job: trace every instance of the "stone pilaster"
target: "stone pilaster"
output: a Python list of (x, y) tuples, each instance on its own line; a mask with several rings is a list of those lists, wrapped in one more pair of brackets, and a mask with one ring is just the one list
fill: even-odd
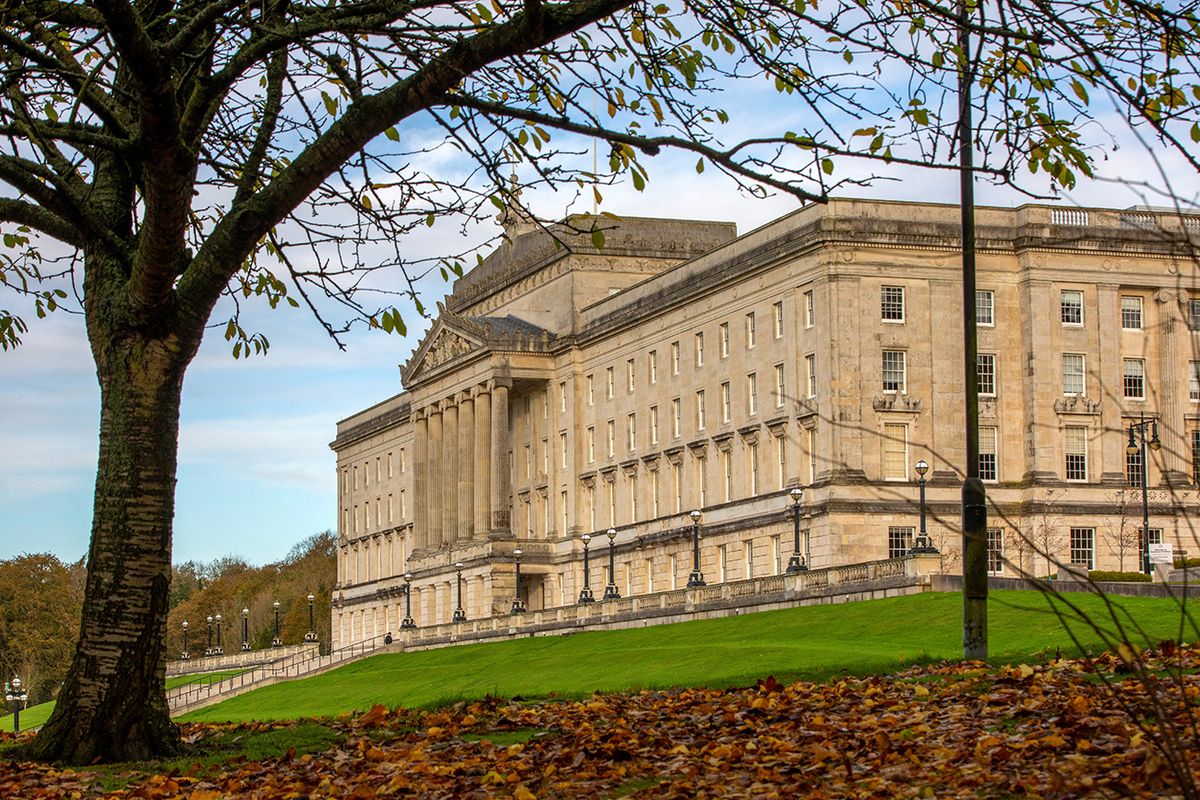
[(511, 476), (508, 461), (511, 448), (511, 435), (509, 405), (509, 392), (511, 381), (498, 379), (492, 383), (492, 401), (491, 452), (492, 456), (491, 485), (491, 537), (496, 538), (507, 538), (511, 536), (510, 521)]
[[(1186, 332), (1186, 324), (1181, 317), (1180, 296), (1178, 292), (1163, 289), (1154, 295), (1158, 308), (1160, 337), (1158, 402), (1159, 420), (1159, 435), (1164, 446), (1149, 460), (1148, 469), (1157, 460), (1163, 469), (1159, 483), (1176, 487), (1186, 486), (1190, 482), (1184, 454), (1190, 454), (1191, 449), (1184, 426), (1183, 398), (1190, 388), (1190, 365), (1181, 348), (1181, 331)], [(1153, 397), (1153, 391), (1147, 395)]]
[(459, 402), (458, 434), (458, 468), (456, 472), (457, 504), (458, 525), (456, 538), (460, 541), (472, 539), (475, 528), (473, 475), (475, 468), (475, 423), (474, 400), (469, 393), (464, 393)]
[(428, 440), (428, 417), (424, 409), (418, 409), (413, 414), (415, 425), (413, 452), (414, 487), (413, 510), (414, 549), (424, 549), (428, 547), (428, 533), (429, 515), (426, 495), (428, 462), (427, 452)]
[(491, 440), (492, 414), (491, 393), (485, 386), (476, 388), (475, 397), (474, 486), (474, 538), (479, 539), (486, 539), (491, 529), (491, 483), (494, 466)]
[[(1122, 334), (1120, 330), (1121, 311), (1118, 286), (1114, 284), (1098, 284), (1097, 289), (1097, 312), (1094, 316), (1097, 323), (1118, 329), (1116, 336), (1108, 329), (1098, 336), (1099, 362), (1095, 368), (1100, 377), (1099, 391), (1093, 394), (1110, 400), (1101, 404), (1102, 431), (1122, 430), (1121, 402), (1123, 382), (1123, 361), (1120, 347)], [(1099, 438), (1099, 460), (1095, 467), (1088, 465), (1093, 479), (1098, 476), (1102, 483), (1118, 486), (1126, 486), (1125, 465), (1126, 437), (1105, 432)], [(1088, 387), (1090, 395), (1093, 387)]]
[(443, 465), (442, 411), (435, 406), (429, 408), (428, 425), (428, 478), (426, 482), (426, 492), (429, 523), (428, 547), (439, 547), (444, 540), (443, 530), (442, 485), (444, 480)]
[(443, 511), (443, 542), (455, 542), (459, 537), (458, 499), (459, 457), (458, 406), (454, 400), (445, 400), (443, 405), (443, 479), (441, 483)]

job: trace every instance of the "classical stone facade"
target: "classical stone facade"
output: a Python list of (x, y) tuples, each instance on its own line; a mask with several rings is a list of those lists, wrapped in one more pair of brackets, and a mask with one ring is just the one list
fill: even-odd
[[(958, 208), (946, 205), (836, 200), (800, 210), (742, 236), (727, 223), (583, 216), (549, 229), (511, 226), (510, 240), (459, 281), (402, 373), (404, 392), (339, 423), (333, 447), (338, 454), (339, 554), (332, 629), (339, 645), (397, 630), (405, 613), (404, 574), (411, 573), (411, 612), (417, 625), (449, 622), (460, 604), (467, 619), (508, 612), (517, 593), (514, 550), (522, 550), (520, 596), (530, 610), (572, 604), (584, 586), (582, 533), (591, 534), (589, 584), (598, 599), (609, 581), (607, 528), (616, 529), (614, 587), (625, 596), (684, 586), (692, 569), (692, 509), (701, 509), (701, 570), (708, 583), (779, 573), (793, 553), (790, 487), (803, 486), (801, 556), (816, 567), (884, 559), (908, 549), (918, 518), (916, 461), (927, 461), (929, 529), (949, 572), (957, 569), (958, 501), (965, 456)], [(988, 487), (994, 573), (1054, 571), (1043, 552), (1096, 567), (1136, 569), (1142, 493), (1128, 488), (1141, 463), (1126, 454), (1129, 422), (1155, 417), (1162, 446), (1149, 461), (1152, 536), (1196, 552), (1195, 535), (1180, 507), (1196, 504), (1194, 453), (1200, 452), (1200, 298), (1187, 235), (1200, 233), (1195, 220), (1150, 212), (1027, 206), (977, 211), (981, 470)]]

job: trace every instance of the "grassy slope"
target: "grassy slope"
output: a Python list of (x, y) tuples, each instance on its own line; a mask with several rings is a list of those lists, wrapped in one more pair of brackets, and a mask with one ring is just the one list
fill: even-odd
[[(565, 637), (540, 637), (374, 657), (314, 678), (266, 687), (182, 717), (188, 720), (261, 720), (333, 715), (375, 704), (425, 706), (491, 694), (506, 696), (582, 695), (598, 690), (623, 690), (684, 685), (741, 686), (772, 673), (779, 679), (822, 678), (842, 672), (862, 673), (891, 670), (910, 661), (961, 657), (961, 594), (925, 594), (917, 596), (830, 606), (805, 607), (736, 617), (626, 630), (582, 633)], [(990, 653), (995, 661), (1021, 661), (1048, 649), (1075, 652), (1060, 622), (1038, 593), (992, 592), (990, 607)], [(1170, 601), (1119, 597), (1118, 601), (1156, 640), (1177, 634), (1179, 613)], [(1102, 608), (1097, 598), (1083, 595), (1071, 597), (1094, 615)], [(1093, 633), (1083, 638), (1089, 643), (1099, 642)]]

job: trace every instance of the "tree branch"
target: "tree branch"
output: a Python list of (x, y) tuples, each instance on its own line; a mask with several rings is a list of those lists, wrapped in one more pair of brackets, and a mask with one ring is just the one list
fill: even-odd
[(44, 207), (16, 199), (0, 197), (0, 220), (28, 226), (73, 247), (80, 248), (85, 244), (80, 230), (74, 225)]

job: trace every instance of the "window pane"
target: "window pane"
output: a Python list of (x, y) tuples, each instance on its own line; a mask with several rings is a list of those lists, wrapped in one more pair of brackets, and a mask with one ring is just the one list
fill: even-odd
[(1063, 324), (1072, 325), (1077, 325), (1082, 324), (1082, 291), (1064, 290), (1061, 294), (1061, 320)]
[(988, 573), (995, 575), (1002, 574), (1003, 570), (1004, 548), (1003, 528), (989, 528), (987, 531), (987, 539)]
[(976, 292), (976, 312), (978, 325), (994, 325), (994, 293), (990, 290), (980, 290)]
[(1138, 330), (1142, 329), (1142, 298), (1138, 297), (1121, 297), (1122, 328), (1129, 330)]
[(1089, 569), (1094, 569), (1094, 528), (1070, 528), (1070, 559), (1072, 564), (1085, 566)]
[(905, 351), (883, 351), (882, 355), (883, 391), (905, 392)]
[(884, 425), (883, 458), (883, 464), (884, 478), (890, 480), (906, 480), (908, 476), (907, 459), (907, 426), (903, 424), (889, 424)]
[(1066, 480), (1083, 481), (1087, 480), (1087, 457), (1086, 428), (1079, 426), (1068, 426), (1065, 430), (1065, 462)]
[(1084, 374), (1084, 356), (1080, 354), (1063, 354), (1062, 361), (1063, 385), (1063, 393), (1067, 395), (1076, 394), (1084, 394), (1085, 385)]
[(904, 287), (883, 286), (881, 290), (881, 314), (883, 320), (904, 321)]
[(906, 556), (911, 547), (914, 536), (914, 528), (909, 526), (890, 526), (888, 529), (888, 558), (900, 558)]
[(995, 384), (995, 355), (988, 353), (978, 353), (977, 358), (978, 393), (982, 395), (994, 395), (996, 391)]
[(1124, 397), (1132, 399), (1144, 399), (1144, 361), (1140, 359), (1123, 359), (1123, 385)]
[(997, 427), (980, 427), (979, 432), (979, 476), (982, 481), (995, 481), (997, 477)]

